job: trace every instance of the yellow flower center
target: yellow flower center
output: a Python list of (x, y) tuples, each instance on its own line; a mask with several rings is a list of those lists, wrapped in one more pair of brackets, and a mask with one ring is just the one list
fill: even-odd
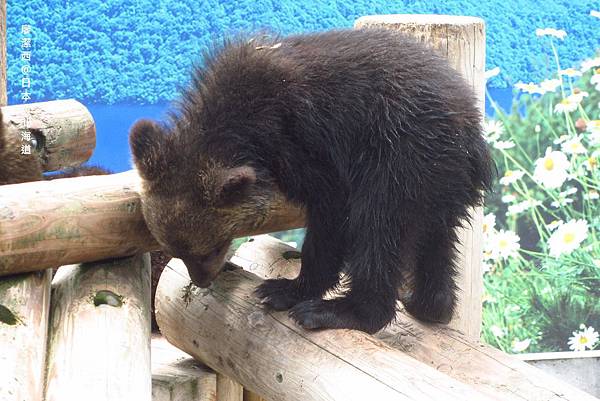
[(574, 233), (566, 233), (563, 238), (563, 240), (565, 244), (569, 244), (573, 242), (575, 240), (575, 236)]
[(569, 100), (565, 98), (566, 99), (562, 99), (560, 103), (563, 105), (565, 105), (565, 106), (570, 104), (570, 101)]
[(586, 344), (590, 341), (585, 336), (581, 336), (579, 339), (579, 343), (582, 344)]
[(508, 247), (508, 241), (504, 239), (500, 239), (498, 244), (499, 248), (504, 249)]
[(589, 167), (591, 168), (595, 168), (598, 164), (598, 160), (594, 157), (589, 157), (588, 159)]
[(513, 171), (509, 170), (508, 169), (505, 173), (505, 177), (509, 177), (513, 175), (514, 174)]
[(549, 171), (553, 170), (554, 166), (554, 161), (550, 158), (545, 158), (544, 163), (544, 168)]

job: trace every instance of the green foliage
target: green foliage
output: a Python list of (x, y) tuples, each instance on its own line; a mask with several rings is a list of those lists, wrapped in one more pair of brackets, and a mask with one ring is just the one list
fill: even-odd
[[(553, 39), (549, 39), (556, 64), (554, 80), (521, 88), (537, 94), (522, 94), (509, 114), (497, 109), (497, 121), (488, 122), (488, 139), (494, 148), (494, 155), (501, 177), (494, 194), (487, 201), (484, 229), (486, 266), (483, 339), (487, 342), (509, 352), (535, 352), (598, 348), (597, 333), (593, 335), (600, 326), (600, 202), (600, 57), (590, 60), (578, 70), (561, 71), (560, 61)], [(579, 342), (581, 336), (588, 338), (587, 347), (583, 347), (584, 339)], [(577, 344), (570, 347), (569, 338)]]
[(503, 1), (451, 0), (442, 2), (429, 0), (405, 1), (364, 0), (326, 1), (219, 0), (137, 1), (111, 0), (8, 0), (7, 27), (8, 47), (8, 94), (11, 102), (19, 102), (21, 72), (20, 51), (20, 27), (24, 24), (32, 24), (32, 94), (35, 101), (72, 97), (89, 102), (150, 104), (172, 100), (176, 97), (177, 87), (186, 84), (191, 66), (215, 39), (240, 32), (254, 32), (265, 28), (283, 34), (349, 27), (361, 16), (375, 14), (412, 13), (419, 14), (428, 13), (479, 16), (487, 22), (487, 66), (504, 66), (500, 77), (493, 78), (493, 87), (504, 87), (519, 80), (526, 81), (540, 79), (549, 69), (552, 53), (541, 48), (531, 28), (568, 28), (569, 34), (561, 51), (563, 61), (574, 63), (579, 60), (581, 54), (590, 54), (597, 44), (595, 20), (588, 13), (598, 4), (591, 0), (547, 2), (542, 7), (532, 0), (524, 2), (515, 0)]

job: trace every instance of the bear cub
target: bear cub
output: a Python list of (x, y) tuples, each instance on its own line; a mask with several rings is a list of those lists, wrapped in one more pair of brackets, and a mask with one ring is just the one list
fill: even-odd
[[(238, 226), (257, 227), (281, 200), (281, 195), (305, 208), (307, 228), (298, 278), (266, 280), (255, 292), (268, 307), (287, 311), (304, 329), (347, 328), (374, 333), (394, 319), (399, 296), (409, 313), (425, 321), (449, 322), (456, 303), (455, 267), (457, 231), (471, 206), (481, 205), (483, 192), (491, 186), (493, 165), (482, 134), (481, 119), (472, 90), (444, 59), (412, 39), (391, 30), (365, 29), (335, 31), (276, 39), (262, 38), (230, 41), (204, 58), (203, 67), (195, 67), (191, 85), (183, 91), (178, 109), (165, 124), (142, 120), (131, 128), (130, 141), (134, 162), (142, 179), (142, 206), (147, 225), (165, 251), (184, 260), (194, 284), (206, 288), (222, 269), (225, 254)], [(338, 297), (323, 299), (325, 292), (336, 288)], [(344, 285), (339, 285), (342, 272)]]

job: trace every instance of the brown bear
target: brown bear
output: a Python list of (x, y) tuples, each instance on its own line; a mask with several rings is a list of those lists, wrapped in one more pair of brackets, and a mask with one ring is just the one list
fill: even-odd
[[(412, 39), (392, 30), (366, 29), (335, 31), (273, 39), (267, 37), (229, 41), (205, 57), (202, 67), (196, 67), (189, 87), (181, 95), (180, 106), (163, 125), (143, 119), (131, 128), (130, 141), (135, 164), (143, 180), (142, 209), (149, 228), (165, 251), (184, 260), (194, 284), (207, 287), (223, 267), (223, 259), (237, 226), (258, 226), (281, 194), (306, 209), (307, 232), (303, 247), (301, 272), (296, 279), (267, 280), (256, 291), (267, 307), (288, 312), (303, 328), (352, 328), (374, 333), (394, 319), (399, 287), (411, 287), (403, 301), (407, 310), (417, 318), (438, 322), (449, 322), (456, 302), (455, 267), (457, 228), (468, 215), (468, 208), (482, 203), (483, 192), (491, 186), (493, 165), (481, 131), (481, 117), (472, 90), (446, 60)], [(345, 285), (334, 299), (322, 299), (326, 291), (337, 287), (343, 272)]]

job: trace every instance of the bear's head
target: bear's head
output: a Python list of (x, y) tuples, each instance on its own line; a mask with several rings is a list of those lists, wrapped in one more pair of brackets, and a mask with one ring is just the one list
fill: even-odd
[(141, 197), (143, 214), (148, 228), (165, 252), (184, 261), (193, 283), (200, 287), (208, 287), (222, 269), (225, 256), (233, 238), (242, 230), (260, 226), (268, 214), (271, 202), (271, 191), (266, 190), (269, 186), (266, 180), (262, 180), (254, 167), (247, 165), (230, 165), (208, 154), (196, 143), (189, 143), (191, 135), (185, 135), (148, 120), (140, 120), (131, 128), (130, 143), (134, 163), (142, 180)]

